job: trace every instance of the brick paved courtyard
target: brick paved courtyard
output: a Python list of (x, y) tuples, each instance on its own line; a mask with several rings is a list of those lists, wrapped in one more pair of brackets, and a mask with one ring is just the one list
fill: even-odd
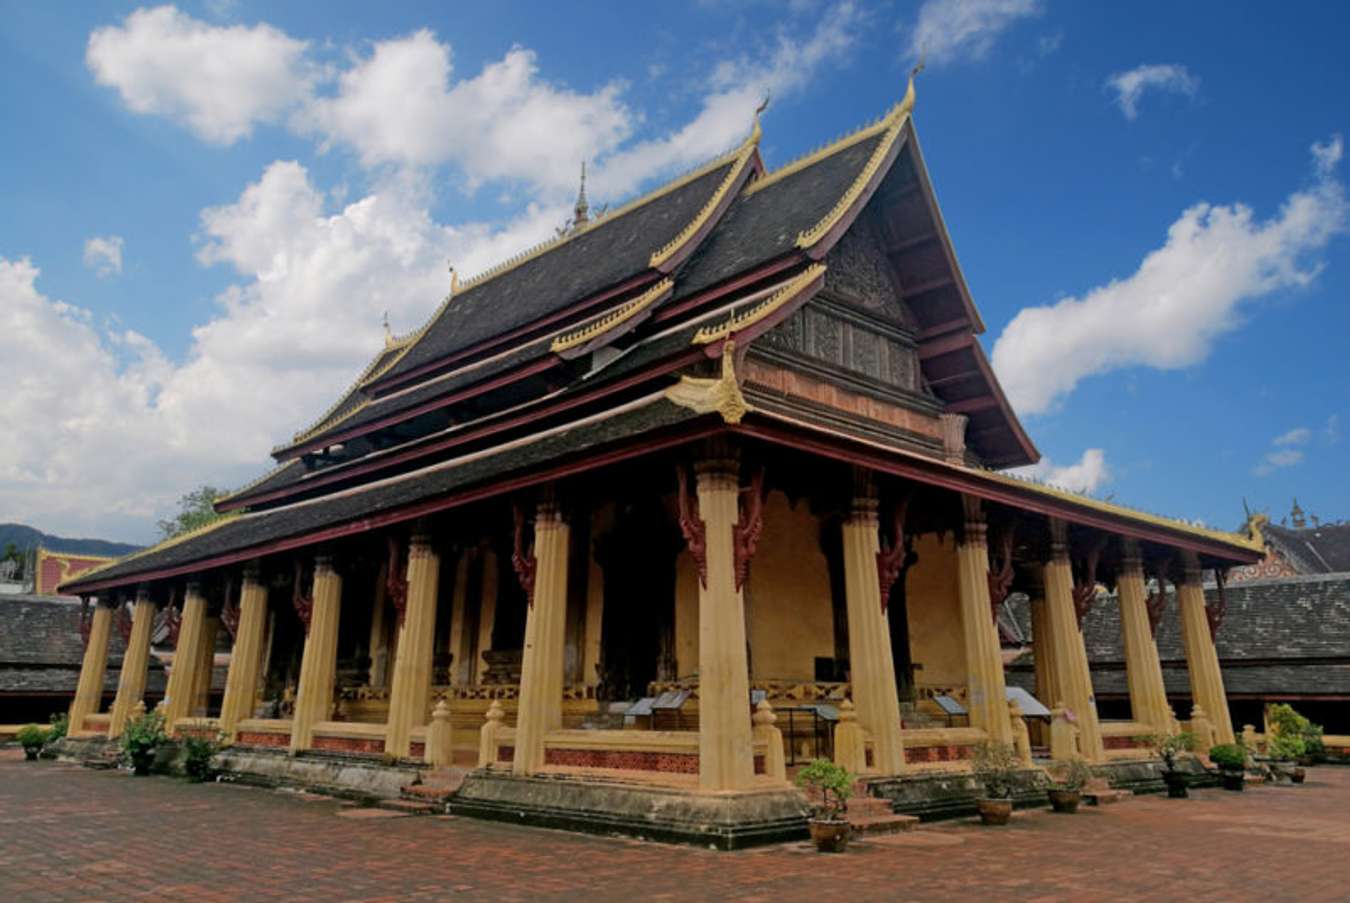
[(193, 785), (165, 778), (140, 779), (58, 763), (23, 764), (14, 750), (0, 753), (0, 896), (7, 900), (258, 899), (402, 900), (451, 898), (503, 900), (580, 897), (595, 900), (747, 899), (1129, 900), (1350, 900), (1350, 768), (1317, 767), (1304, 788), (1260, 787), (1239, 795), (1206, 789), (1185, 802), (1148, 797), (1070, 817), (1041, 812), (1019, 815), (1007, 829), (982, 829), (967, 822), (944, 823), (861, 844), (843, 857), (821, 857), (799, 844), (730, 854), (449, 818), (395, 816), (320, 798), (219, 784)]

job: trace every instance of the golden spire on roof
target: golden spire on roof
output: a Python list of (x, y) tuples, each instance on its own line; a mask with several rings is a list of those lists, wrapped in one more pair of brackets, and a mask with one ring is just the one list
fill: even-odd
[(383, 325), (385, 344), (386, 349), (396, 343), (390, 326), (388, 311), (386, 310), (383, 316)]
[(586, 195), (586, 162), (583, 158), (581, 162), (581, 168), (579, 192), (576, 200), (571, 228), (576, 229), (583, 227), (589, 222), (589, 206)]

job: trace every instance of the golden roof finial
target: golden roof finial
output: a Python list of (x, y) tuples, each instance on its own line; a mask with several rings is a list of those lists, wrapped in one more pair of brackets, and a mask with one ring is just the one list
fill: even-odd
[(762, 129), (760, 119), (762, 114), (768, 109), (771, 99), (771, 91), (766, 89), (763, 99), (754, 112), (753, 125), (748, 141), (750, 143), (757, 144), (762, 136)]
[(897, 117), (912, 112), (916, 99), (915, 83), (916, 77), (925, 69), (925, 59), (923, 55), (910, 72), (906, 91), (896, 111)]
[(458, 291), (459, 285), (458, 273), (456, 268), (452, 263), (448, 265), (449, 272), (451, 279), (451, 294), (452, 296)]
[(573, 231), (589, 223), (589, 205), (587, 200), (585, 187), (586, 175), (586, 163), (584, 159), (581, 163), (581, 171), (579, 192), (574, 209), (574, 214), (572, 225)]
[(388, 311), (386, 310), (383, 316), (383, 324), (385, 347), (388, 348), (394, 344), (394, 337), (390, 325)]

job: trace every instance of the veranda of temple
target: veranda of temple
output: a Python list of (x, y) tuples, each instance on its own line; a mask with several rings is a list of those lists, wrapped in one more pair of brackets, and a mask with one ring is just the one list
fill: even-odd
[[(1132, 737), (1177, 731), (1152, 637), (1161, 618), (1180, 618), (1194, 702), (1191, 725), (1225, 742), (1234, 739), (1213, 641), (1222, 610), (1206, 606), (1201, 581), (1261, 557), (1258, 543), (1100, 502), (999, 473), (1038, 459), (975, 338), (984, 328), (957, 263), (914, 133), (912, 84), (905, 98), (875, 124), (772, 172), (759, 159), (759, 124), (740, 147), (645, 197), (592, 220), (582, 194), (570, 232), (454, 288), (422, 330), (390, 340), (335, 406), (275, 451), (276, 469), (217, 504), (224, 517), (209, 527), (73, 578), (62, 589), (94, 601), (81, 685), (71, 711), (72, 738), (117, 738), (142, 699), (153, 624), (169, 622), (177, 641), (163, 708), (172, 733), (224, 732), (230, 767), (278, 776), (336, 760), (396, 771), (456, 764), (471, 768), (458, 804), (469, 813), (535, 812), (545, 823), (664, 824), (668, 835), (767, 838), (801, 830), (804, 800), (788, 783), (788, 763), (827, 754), (860, 774), (876, 794), (900, 799), (932, 776), (966, 772), (971, 748), (986, 739), (1013, 744), (1028, 771), (1044, 756), (1081, 756), (1102, 767), (1148, 757)], [(1115, 587), (1128, 669), (1130, 721), (1098, 720), (1079, 624), (1103, 586)], [(1032, 598), (1037, 698), (1054, 711), (1054, 724), (1028, 723), (1006, 696), (998, 606), (1014, 590)], [(115, 699), (101, 698), (110, 630), (122, 622), (129, 640)], [(220, 701), (203, 689), (220, 630), (233, 640), (227, 685)], [(968, 716), (943, 720), (937, 698), (955, 700)], [(1179, 604), (1163, 610), (1171, 583)]]

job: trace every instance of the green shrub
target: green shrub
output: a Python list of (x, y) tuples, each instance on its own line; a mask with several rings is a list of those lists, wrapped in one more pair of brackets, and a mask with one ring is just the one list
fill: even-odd
[(1174, 771), (1182, 754), (1194, 751), (1195, 741), (1194, 735), (1189, 732), (1181, 732), (1173, 735), (1157, 734), (1146, 738), (1148, 743), (1164, 762), (1165, 770), (1170, 772)]
[(1319, 756), (1323, 753), (1322, 726), (1314, 724), (1288, 704), (1277, 704), (1269, 707), (1267, 714), (1269, 732), (1267, 747), (1270, 757), (1277, 760), (1293, 760), (1305, 755)]
[(1094, 775), (1090, 767), (1081, 758), (1073, 758), (1066, 762), (1055, 771), (1055, 782), (1057, 789), (1069, 791), (1080, 791)]
[(159, 748), (167, 740), (164, 724), (164, 717), (159, 711), (151, 711), (140, 717), (132, 719), (127, 723), (121, 738), (121, 746), (124, 757), (136, 774), (148, 774)]
[(1219, 744), (1212, 747), (1209, 751), (1209, 756), (1212, 762), (1221, 769), (1227, 771), (1242, 771), (1246, 766), (1247, 754), (1245, 748), (1238, 744)]
[(1278, 761), (1293, 761), (1306, 753), (1306, 743), (1301, 735), (1291, 735), (1280, 732), (1271, 734), (1267, 741), (1267, 753), (1271, 759)]
[(852, 795), (856, 776), (828, 759), (817, 758), (800, 771), (796, 778), (797, 785), (814, 787), (821, 795), (821, 805), (818, 813), (820, 817), (830, 820), (837, 820), (847, 808), (847, 801)]
[(975, 776), (984, 786), (987, 799), (1010, 799), (1016, 782), (1016, 776), (1019, 765), (1014, 748), (1008, 744), (985, 741), (976, 746), (972, 760), (972, 769)]
[(191, 780), (199, 782), (208, 780), (214, 773), (210, 760), (220, 749), (218, 738), (189, 735), (183, 739), (184, 759), (184, 771)]
[(69, 717), (67, 713), (63, 712), (51, 716), (45, 743), (46, 746), (50, 746), (62, 739), (67, 735), (69, 726)]
[(47, 737), (47, 730), (35, 724), (28, 724), (19, 729), (16, 733), (16, 740), (23, 748), (26, 754), (31, 756), (41, 749)]

